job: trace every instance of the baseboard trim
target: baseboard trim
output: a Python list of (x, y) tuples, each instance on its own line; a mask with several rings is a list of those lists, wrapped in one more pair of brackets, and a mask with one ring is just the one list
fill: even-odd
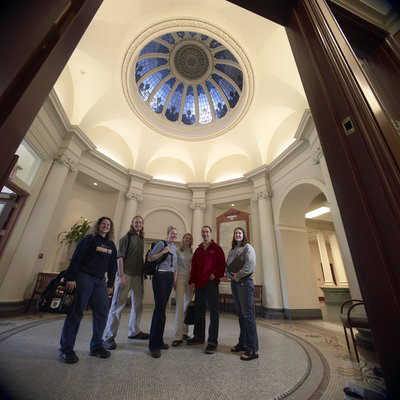
[(322, 313), (320, 308), (316, 309), (285, 309), (285, 313), (286, 319), (292, 320), (311, 319), (322, 319)]

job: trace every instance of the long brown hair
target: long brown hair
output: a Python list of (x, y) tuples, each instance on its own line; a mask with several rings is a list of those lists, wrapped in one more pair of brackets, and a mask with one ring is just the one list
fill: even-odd
[(136, 218), (141, 218), (143, 223), (142, 226), (142, 227), (139, 232), (139, 237), (143, 239), (144, 237), (144, 220), (142, 216), (138, 215), (136, 215), (132, 220), (131, 224), (130, 229), (127, 233), (132, 235), (136, 233), (132, 226), (133, 223)]
[(235, 234), (236, 230), (238, 230), (242, 231), (243, 235), (243, 239), (241, 242), (240, 247), (242, 247), (249, 243), (244, 229), (240, 227), (236, 227), (234, 230), (233, 234), (232, 245), (231, 249), (233, 249), (236, 247), (237, 243), (237, 242), (235, 239)]
[(191, 240), (191, 242), (189, 246), (190, 253), (193, 253), (192, 244), (193, 246), (193, 237), (191, 233), (185, 233), (182, 238), (182, 240), (181, 245), (179, 249), (183, 252), (185, 250), (183, 246), (184, 246), (183, 241), (186, 236), (190, 236)]
[(90, 229), (88, 234), (92, 236), (94, 236), (99, 233), (98, 229), (101, 222), (106, 219), (109, 220), (110, 224), (110, 230), (106, 235), (105, 237), (110, 240), (113, 240), (114, 238), (114, 225), (112, 220), (108, 217), (100, 217), (96, 222)]

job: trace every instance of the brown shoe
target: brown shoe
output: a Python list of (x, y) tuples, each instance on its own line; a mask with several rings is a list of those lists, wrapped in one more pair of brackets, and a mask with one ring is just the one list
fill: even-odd
[(175, 347), (176, 347), (183, 343), (183, 340), (175, 340), (172, 342), (172, 346)]
[(103, 347), (107, 349), (108, 350), (113, 350), (117, 348), (117, 345), (113, 338), (111, 338), (104, 341), (103, 342)]
[(154, 358), (159, 358), (161, 357), (161, 353), (160, 349), (156, 349), (151, 352), (151, 356)]
[(149, 338), (149, 334), (147, 333), (140, 332), (136, 335), (128, 336), (129, 339), (148, 340)]

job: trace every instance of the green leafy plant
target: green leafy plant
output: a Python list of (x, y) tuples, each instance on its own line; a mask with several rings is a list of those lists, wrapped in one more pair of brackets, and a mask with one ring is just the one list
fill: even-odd
[(60, 232), (57, 236), (57, 240), (60, 245), (69, 245), (78, 243), (87, 233), (90, 227), (91, 223), (86, 218), (80, 217), (80, 219), (74, 223), (71, 227), (69, 231)]

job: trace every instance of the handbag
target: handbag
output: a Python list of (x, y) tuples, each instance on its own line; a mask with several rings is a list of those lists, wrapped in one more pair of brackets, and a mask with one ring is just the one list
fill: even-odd
[(184, 322), (185, 325), (194, 325), (195, 321), (195, 305), (194, 301), (191, 301), (186, 311)]
[(66, 292), (66, 271), (62, 271), (56, 278), (51, 281), (40, 298), (37, 303), (37, 308), (39, 312), (46, 312), (60, 314), (66, 314), (70, 313), (72, 309), (75, 296), (75, 290), (71, 292)]

